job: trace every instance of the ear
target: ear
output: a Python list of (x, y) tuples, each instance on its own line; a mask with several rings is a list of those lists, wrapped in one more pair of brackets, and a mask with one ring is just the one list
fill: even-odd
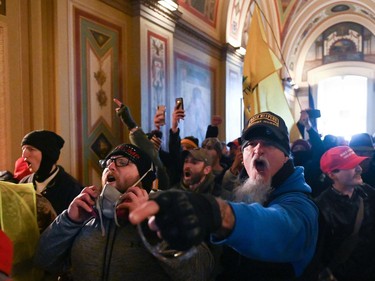
[(325, 174), (333, 181), (336, 179), (336, 175), (334, 173), (330, 172), (331, 173)]
[(285, 156), (284, 163), (284, 164), (290, 159), (289, 156)]
[(204, 170), (204, 174), (206, 175), (210, 173), (212, 170), (212, 166), (205, 166)]

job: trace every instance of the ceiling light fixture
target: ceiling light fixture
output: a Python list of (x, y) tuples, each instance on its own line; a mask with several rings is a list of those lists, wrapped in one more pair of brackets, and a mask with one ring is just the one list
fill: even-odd
[(176, 11), (178, 8), (178, 4), (172, 0), (159, 0), (158, 3), (162, 6), (166, 8), (171, 11)]

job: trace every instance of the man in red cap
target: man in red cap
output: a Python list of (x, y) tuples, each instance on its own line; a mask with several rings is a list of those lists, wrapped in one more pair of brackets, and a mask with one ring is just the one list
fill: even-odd
[(322, 266), (325, 268), (321, 274), (333, 278), (328, 280), (375, 280), (375, 271), (373, 267), (375, 260), (375, 238), (374, 234), (375, 226), (375, 189), (364, 183), (361, 177), (362, 169), (360, 165), (367, 157), (358, 156), (349, 146), (338, 146), (330, 149), (322, 155), (320, 162), (321, 169), (332, 182), (331, 187), (322, 192), (316, 200), (324, 220), (325, 227), (324, 238), (324, 245), (321, 260)]

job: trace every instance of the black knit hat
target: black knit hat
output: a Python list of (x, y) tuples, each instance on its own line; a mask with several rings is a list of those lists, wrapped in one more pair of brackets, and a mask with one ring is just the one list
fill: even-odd
[(63, 146), (65, 142), (63, 138), (55, 133), (51, 131), (45, 130), (37, 130), (29, 133), (22, 138), (21, 146), (25, 145), (29, 145), (34, 147), (42, 152), (42, 160), (39, 169), (35, 173), (38, 181), (44, 181), (50, 174), (51, 170), (53, 166), (59, 159), (60, 151)]
[(285, 155), (290, 156), (290, 149), (288, 129), (283, 119), (279, 116), (273, 113), (268, 111), (269, 112), (263, 112), (255, 115), (250, 118), (247, 126), (242, 135), (242, 144), (245, 145), (248, 141), (256, 139), (265, 139), (271, 142), (273, 146), (274, 146), (283, 151)]
[(367, 133), (361, 133), (353, 135), (349, 143), (349, 146), (355, 151), (370, 151), (370, 152), (375, 150), (371, 135), (370, 135)]
[(26, 145), (30, 145), (36, 148), (41, 151), (44, 157), (48, 157), (55, 162), (59, 159), (60, 151), (63, 146), (65, 142), (63, 138), (55, 133), (51, 131), (45, 130), (37, 130), (29, 133), (25, 135), (21, 143), (21, 146)]
[(147, 175), (141, 180), (143, 188), (149, 192), (151, 192), (152, 184), (156, 177), (155, 173), (155, 169), (152, 161), (150, 157), (143, 151), (138, 147), (134, 145), (130, 144), (122, 144), (118, 146), (107, 155), (103, 161), (104, 163), (113, 156), (120, 155), (126, 157), (136, 165), (140, 177), (144, 176), (147, 172)]

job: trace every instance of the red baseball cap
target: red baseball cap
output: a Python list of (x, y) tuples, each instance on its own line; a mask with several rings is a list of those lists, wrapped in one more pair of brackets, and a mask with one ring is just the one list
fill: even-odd
[(354, 151), (348, 146), (337, 146), (330, 149), (323, 154), (320, 160), (320, 166), (321, 170), (325, 173), (329, 173), (335, 170), (346, 170), (353, 169), (363, 161), (369, 157), (364, 157), (356, 155)]

